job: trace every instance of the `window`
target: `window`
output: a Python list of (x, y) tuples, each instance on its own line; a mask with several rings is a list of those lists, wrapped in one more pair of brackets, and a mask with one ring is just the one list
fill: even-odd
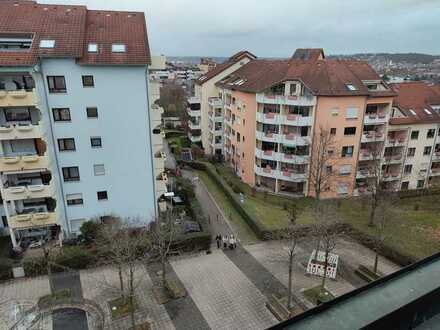
[(401, 190), (408, 190), (409, 186), (409, 181), (405, 181), (403, 182), (402, 182), (401, 186)]
[(82, 77), (82, 81), (83, 87), (94, 87), (94, 79), (93, 75), (83, 75)]
[(97, 195), (98, 200), (108, 200), (108, 196), (107, 191), (99, 191), (98, 190)]
[(242, 120), (243, 126), (245, 126), (245, 119)]
[(96, 148), (101, 148), (102, 146), (102, 142), (101, 137), (92, 137), (90, 138), (91, 142), (91, 147)]
[(90, 53), (94, 53), (98, 52), (98, 45), (95, 43), (89, 43), (88, 46), (88, 52)]
[(351, 108), (347, 108), (346, 113), (346, 119), (357, 119), (358, 117), (358, 109), (353, 107), (349, 107)]
[(297, 93), (297, 84), (290, 84), (290, 95), (296, 95)]
[(47, 76), (47, 80), (49, 88), (49, 93), (64, 93), (66, 92), (66, 88), (65, 77), (63, 76)]
[(413, 157), (415, 156), (416, 148), (412, 147), (413, 148), (408, 148), (407, 155), (407, 157)]
[(348, 165), (342, 165), (339, 170), (341, 176), (342, 175), (350, 175), (352, 169), (352, 165), (350, 164), (346, 164)]
[(105, 175), (105, 169), (104, 164), (95, 164), (94, 167), (94, 175), (96, 176), (100, 176)]
[(336, 133), (337, 129), (335, 128), (331, 128), (330, 131), (331, 136), (332, 135), (336, 135)]
[(333, 170), (332, 171), (332, 167), (333, 166), (329, 165), (325, 167), (326, 173), (327, 174), (331, 174)]
[(112, 44), (112, 52), (115, 53), (122, 53), (126, 52), (126, 48), (125, 44)]
[(347, 89), (350, 91), (356, 91), (357, 89), (355, 85), (354, 87), (354, 85), (350, 83), (351, 84), (346, 84)]
[(337, 108), (335, 108), (331, 110), (331, 115), (334, 116), (338, 116), (339, 112), (339, 109)]
[(344, 130), (344, 135), (355, 135), (356, 133), (356, 127), (345, 127)]
[(417, 183), (417, 188), (423, 188), (424, 186), (424, 180), (418, 180)]
[(240, 142), (240, 133), (237, 132), (237, 137), (236, 135), (237, 142)]
[(427, 135), (427, 139), (434, 138), (435, 134), (435, 129), (428, 129)]
[(412, 131), (411, 134), (411, 140), (417, 140), (419, 135), (419, 131)]
[(55, 46), (55, 40), (42, 39), (41, 41), (40, 39), (40, 42), (39, 47), (42, 48), (54, 48)]
[(68, 194), (66, 195), (67, 205), (71, 206), (74, 205), (83, 205), (83, 198), (81, 193), (77, 193), (75, 194)]
[(425, 146), (424, 149), (423, 155), (430, 155), (431, 153), (432, 147), (430, 146)]
[(10, 122), (11, 121), (31, 121), (31, 116), (29, 108), (5, 108), (4, 111), (6, 121)]
[(87, 114), (87, 118), (98, 118), (98, 111), (97, 107), (87, 107), (86, 110)]
[(60, 138), (62, 139), (58, 139), (58, 143), (59, 151), (76, 151), (74, 138)]
[(69, 108), (52, 108), (53, 116), (55, 122), (64, 121), (71, 121), (70, 110)]
[(407, 174), (411, 174), (412, 170), (412, 164), (409, 164), (405, 165), (404, 169), (404, 173)]
[(348, 158), (353, 156), (353, 146), (344, 146), (342, 149), (342, 157), (346, 157)]
[(80, 179), (79, 171), (79, 167), (75, 166), (76, 167), (63, 167), (62, 169), (64, 182), (75, 181), (79, 181)]
[(2, 219), (3, 227), (7, 228), (8, 227), (8, 223), (7, 218), (6, 216), (2, 216)]
[(338, 183), (338, 193), (342, 195), (348, 194), (348, 184), (344, 183)]

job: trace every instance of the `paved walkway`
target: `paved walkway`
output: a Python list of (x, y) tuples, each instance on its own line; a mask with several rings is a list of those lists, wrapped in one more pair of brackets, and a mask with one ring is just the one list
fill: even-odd
[[(189, 294), (186, 296), (176, 300), (172, 300), (163, 305), (166, 310), (176, 329), (177, 330), (188, 330), (186, 329), (202, 330), (211, 329), (191, 297)], [(146, 268), (153, 283), (160, 286), (161, 277), (157, 274), (161, 269), (161, 264), (154, 264), (152, 265), (148, 265)], [(167, 277), (179, 283), (183, 286), (183, 284), (169, 263), (167, 266)]]
[(184, 259), (175, 261), (171, 263), (174, 269), (194, 301), (200, 311), (212, 329), (265, 329), (277, 323), (277, 321), (265, 306), (266, 299), (255, 286), (225, 255), (222, 251), (215, 250), (212, 254), (201, 256), (191, 259)]

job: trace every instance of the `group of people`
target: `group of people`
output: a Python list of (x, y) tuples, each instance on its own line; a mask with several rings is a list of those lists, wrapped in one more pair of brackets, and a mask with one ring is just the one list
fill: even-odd
[(219, 250), (222, 246), (225, 249), (229, 247), (231, 250), (237, 247), (237, 240), (234, 236), (233, 234), (227, 235), (219, 235), (221, 234), (217, 235), (215, 239), (216, 239), (217, 247)]

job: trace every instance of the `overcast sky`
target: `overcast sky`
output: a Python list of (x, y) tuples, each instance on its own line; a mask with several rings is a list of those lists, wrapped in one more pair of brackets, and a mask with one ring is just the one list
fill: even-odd
[(361, 52), (420, 52), (432, 54), (440, 54), (440, 0), (86, 0), (39, 0), (48, 3), (85, 4), (91, 9), (128, 10), (144, 11), (146, 15), (150, 47), (153, 54), (164, 54), (168, 56), (228, 56), (241, 49), (246, 49), (262, 57), (286, 57), (291, 55), (296, 48), (313, 47), (323, 47), (328, 54), (349, 54)]

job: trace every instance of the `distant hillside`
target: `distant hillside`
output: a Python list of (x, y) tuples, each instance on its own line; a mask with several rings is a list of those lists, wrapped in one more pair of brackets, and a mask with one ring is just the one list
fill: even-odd
[(360, 59), (367, 60), (371, 60), (376, 58), (378, 59), (380, 58), (385, 60), (402, 63), (403, 62), (414, 64), (419, 63), (427, 64), (432, 63), (435, 59), (440, 59), (440, 55), (433, 55), (418, 53), (366, 53), (362, 54), (342, 55), (335, 55), (335, 57), (343, 58), (347, 57)]

